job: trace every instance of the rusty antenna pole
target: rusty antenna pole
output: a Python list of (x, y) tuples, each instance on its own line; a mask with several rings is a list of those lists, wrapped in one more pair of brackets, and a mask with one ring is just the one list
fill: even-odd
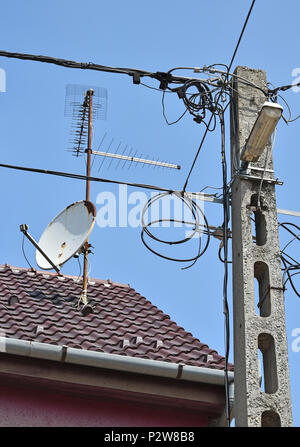
[[(90, 201), (90, 182), (89, 178), (91, 174), (91, 165), (92, 143), (92, 115), (93, 97), (94, 91), (90, 88), (86, 93), (85, 102), (88, 106), (88, 143), (86, 151), (87, 155), (86, 172), (87, 179), (86, 182), (86, 201)], [(88, 263), (89, 245), (88, 238), (85, 243), (83, 248), (84, 252), (83, 282), (83, 289), (81, 297), (81, 300), (84, 305), (87, 305), (87, 297), (88, 275)]]
[[(65, 108), (64, 113), (66, 117), (71, 117), (73, 122), (71, 134), (72, 133), (73, 137), (71, 141), (72, 145), (71, 152), (77, 157), (86, 153), (86, 173), (85, 180), (86, 184), (85, 201), (87, 205), (91, 205), (90, 198), (91, 167), (92, 149), (92, 141), (93, 121), (96, 119), (106, 119), (107, 89), (94, 86), (68, 84), (66, 87)], [(82, 278), (83, 282), (82, 291), (78, 301), (78, 305), (83, 304), (85, 311), (89, 310), (87, 295), (88, 281), (88, 257), (90, 250), (89, 237), (88, 237), (78, 253), (82, 253), (84, 257), (83, 274)], [(95, 218), (95, 210), (93, 205), (93, 212)]]

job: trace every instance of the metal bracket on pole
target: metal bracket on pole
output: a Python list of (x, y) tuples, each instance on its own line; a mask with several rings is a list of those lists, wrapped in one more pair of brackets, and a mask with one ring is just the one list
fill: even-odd
[(185, 195), (190, 199), (216, 203), (221, 204), (223, 204), (223, 199), (221, 198), (217, 198), (216, 196), (199, 192), (200, 193), (190, 192), (185, 192)]
[(262, 181), (270, 184), (274, 184), (282, 186), (283, 184), (283, 182), (278, 179), (271, 178), (267, 178), (263, 177), (263, 178), (257, 176), (240, 173), (240, 177), (246, 180), (256, 181), (260, 182), (258, 181), (264, 180)]
[[(198, 200), (220, 204), (224, 203), (222, 198), (218, 198), (212, 195), (200, 193), (190, 192), (186, 192), (187, 197), (191, 199)], [(289, 210), (278, 208), (277, 209), (277, 213), (280, 214), (292, 216), (296, 217), (300, 217), (300, 211)], [(255, 177), (255, 180), (262, 180), (257, 177)], [(231, 200), (229, 200), (229, 205), (231, 205)], [(247, 176), (242, 178), (247, 179)], [(275, 180), (274, 183), (276, 183)], [(282, 183), (277, 183), (280, 184)]]

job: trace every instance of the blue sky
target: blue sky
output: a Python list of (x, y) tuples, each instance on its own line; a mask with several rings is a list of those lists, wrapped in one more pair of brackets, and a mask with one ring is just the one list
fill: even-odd
[[(108, 93), (107, 119), (95, 122), (93, 147), (97, 150), (102, 137), (106, 132), (105, 148), (112, 139), (114, 150), (120, 141), (134, 152), (182, 165), (181, 171), (132, 166), (103, 163), (95, 159), (92, 174), (124, 181), (152, 184), (177, 189), (182, 187), (203, 133), (203, 127), (198, 125), (187, 114), (177, 125), (167, 126), (162, 115), (161, 93), (133, 83), (129, 76), (71, 69), (35, 62), (0, 58), (0, 67), (6, 72), (6, 93), (0, 93), (1, 122), (0, 126), (1, 162), (85, 174), (85, 162), (68, 153), (71, 121), (64, 116), (65, 87), (68, 83), (105, 87)], [(199, 66), (229, 62), (251, 2), (235, 0), (209, 2), (197, 0), (183, 3), (178, 0), (159, 2), (109, 0), (105, 1), (19, 1), (13, 0), (1, 5), (0, 32), (2, 50), (46, 55), (67, 59), (114, 66), (139, 68), (151, 71), (165, 71), (178, 66)], [(139, 228), (101, 228), (95, 225), (90, 241), (95, 248), (91, 258), (91, 276), (129, 284), (168, 314), (172, 319), (220, 353), (224, 355), (224, 322), (222, 296), (223, 265), (218, 260), (218, 241), (213, 239), (206, 253), (190, 270), (180, 270), (181, 265), (157, 258), (142, 245)], [(1, 245), (1, 263), (27, 267), (21, 248), (22, 240), (19, 225), (27, 222), (31, 233), (37, 240), (50, 220), (68, 204), (84, 198), (85, 185), (79, 181), (1, 169), (2, 196)], [(299, 38), (298, 23), (300, 4), (295, 0), (280, 1), (257, 0), (233, 66), (242, 65), (266, 70), (268, 81), (277, 86), (294, 82), (293, 71), (300, 66), (298, 55)], [(299, 211), (299, 120), (287, 126), (283, 121), (279, 122), (274, 154), (275, 175), (285, 184), (277, 189), (277, 207)], [(300, 427), (299, 383), (300, 353), (295, 351), (297, 329), (300, 325), (300, 301), (288, 286), (285, 299), (294, 424)], [(189, 182), (189, 191), (199, 191), (206, 186), (221, 187), (220, 130), (218, 126), (216, 131), (209, 134)], [(176, 95), (166, 95), (166, 112), (170, 120), (176, 119), (184, 109)], [(222, 225), (222, 206), (214, 204), (205, 204), (205, 212), (211, 225)], [(96, 204), (99, 193), (112, 192), (118, 197), (118, 187), (105, 184), (91, 184), (91, 200)], [(300, 93), (290, 90), (282, 94), (296, 117), (300, 112)], [(72, 259), (61, 271), (66, 274), (79, 275), (78, 261)], [(26, 243), (27, 257), (35, 268), (34, 250)], [(291, 221), (299, 224), (299, 218), (279, 216), (279, 221)], [(229, 157), (228, 116), (226, 116), (227, 152)], [(127, 187), (128, 196), (139, 189)], [(231, 314), (231, 285), (228, 289)], [(183, 75), (192, 76), (192, 72), (182, 71)], [(147, 81), (150, 85), (158, 87), (158, 83)], [(233, 361), (232, 346), (229, 359)], [(282, 245), (286, 240), (283, 233)]]

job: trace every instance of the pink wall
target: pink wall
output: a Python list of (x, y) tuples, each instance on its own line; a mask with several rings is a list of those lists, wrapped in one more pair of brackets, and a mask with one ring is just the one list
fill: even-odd
[(75, 427), (84, 426), (112, 427), (116, 426), (141, 427), (150, 426), (155, 427), (172, 426), (176, 427), (201, 426), (207, 425), (207, 418), (195, 413), (194, 411), (154, 406), (143, 404), (137, 404), (105, 399), (89, 399), (56, 393), (26, 388), (15, 388), (11, 386), (0, 386), (0, 427), (23, 426), (27, 427), (42, 426), (52, 427), (63, 426)]

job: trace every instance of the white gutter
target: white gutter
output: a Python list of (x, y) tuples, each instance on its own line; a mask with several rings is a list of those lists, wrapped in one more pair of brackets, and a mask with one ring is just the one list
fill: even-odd
[[(224, 386), (225, 375), (223, 370), (220, 370), (174, 363), (114, 354), (107, 354), (105, 353), (43, 343), (3, 337), (0, 337), (0, 351), (5, 353), (66, 363), (81, 365), (114, 370), (162, 377), (180, 380)], [(234, 373), (229, 371), (228, 374), (229, 383), (233, 382), (234, 377)]]
[[(108, 354), (100, 352), (43, 343), (4, 337), (0, 337), (0, 351), (9, 354), (54, 361), (62, 363), (74, 364), (127, 372), (194, 382), (221, 386), (225, 386), (225, 374), (223, 370), (220, 370), (174, 363), (114, 354)], [(230, 408), (232, 409), (234, 405), (234, 372), (228, 371), (229, 394)], [(217, 427), (226, 426), (226, 407), (218, 421)]]

